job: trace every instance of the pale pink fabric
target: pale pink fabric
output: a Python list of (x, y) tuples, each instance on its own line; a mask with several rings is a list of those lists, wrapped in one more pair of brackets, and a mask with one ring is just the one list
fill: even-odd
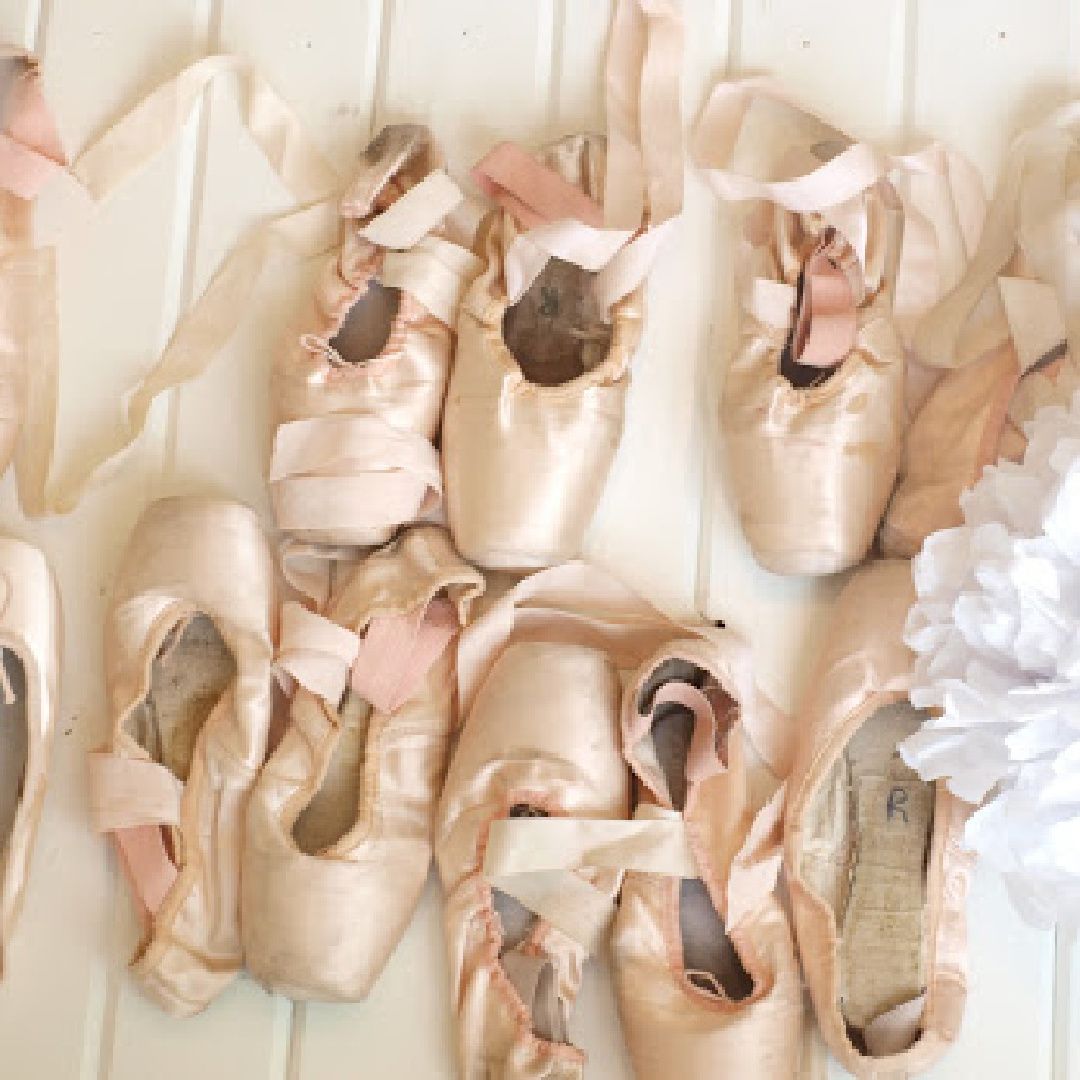
[[(145, 935), (132, 961), (132, 974), (143, 990), (165, 1010), (180, 1017), (199, 1012), (232, 981), (242, 965), (239, 899), (240, 849), (247, 798), (265, 754), (271, 709), (275, 572), (259, 520), (248, 508), (226, 500), (193, 497), (158, 500), (137, 524), (112, 591), (105, 633), (106, 682), (111, 720), (108, 746), (91, 760), (91, 793), (97, 825), (114, 833), (145, 920)], [(151, 666), (170, 634), (198, 614), (210, 618), (236, 663), (236, 677), (214, 705), (196, 736), (188, 780), (182, 783), (150, 757), (125, 726), (150, 689)], [(170, 827), (178, 839), (169, 855), (162, 832)]]
[[(462, 636), (457, 660), (463, 729), (440, 802), (436, 854), (447, 895), (446, 921), (461, 1073), (472, 1080), (495, 1074), (506, 1078), (581, 1077), (584, 1059), (578, 1047), (537, 1034), (532, 1004), (515, 974), (519, 954), (553, 966), (558, 1011), (567, 1019), (579, 990), (582, 960), (606, 936), (622, 869), (640, 866), (642, 883), (656, 874), (697, 874), (695, 859), (723, 838), (732, 916), (756, 942), (763, 906), (771, 911), (762, 940), (761, 993), (775, 1004), (755, 1010), (781, 1050), (768, 1060), (786, 1062), (799, 1025), (798, 986), (790, 936), (770, 895), (777, 871), (778, 799), (736, 825), (703, 797), (703, 819), (691, 828), (661, 806), (628, 822), (628, 778), (619, 733), (639, 732), (633, 688), (668, 655), (701, 662), (741, 704), (739, 731), (765, 791), (787, 770), (788, 724), (755, 686), (748, 653), (733, 634), (707, 626), (682, 626), (666, 618), (607, 574), (581, 563), (569, 563), (529, 576), (492, 605)], [(657, 1043), (683, 1062), (722, 1066), (743, 1042), (744, 1013), (698, 1009), (679, 992), (655, 1018)], [(631, 1001), (672, 987), (668, 953), (643, 942), (655, 910), (632, 905), (618, 915), (616, 960), (621, 989)], [(666, 693), (690, 702), (703, 718), (694, 765), (704, 788), (729, 776), (732, 766), (707, 749), (708, 735), (728, 723), (713, 712), (722, 703), (674, 688)], [(494, 905), (493, 888), (509, 893), (541, 916), (523, 943), (507, 945)], [(638, 1006), (630, 1005), (626, 1036), (638, 1044)], [(775, 993), (767, 987), (774, 962), (785, 972)], [(510, 816), (519, 804), (544, 812), (548, 817)], [(712, 1032), (700, 1042), (689, 1031), (703, 1024)], [(644, 1051), (634, 1061), (641, 1068), (652, 1051)], [(637, 761), (632, 741), (624, 752)]]
[(889, 1080), (912, 1077), (930, 1068), (958, 1037), (967, 991), (966, 900), (974, 858), (961, 847), (964, 821), (971, 808), (949, 793), (944, 784), (937, 785), (927, 872), (926, 938), (928, 985), (918, 1024), (906, 1028), (918, 1037), (902, 1048), (895, 1047), (898, 1025), (885, 1021), (874, 1030), (875, 1046), (887, 1051), (883, 1056), (867, 1056), (853, 1045), (840, 1010), (839, 932), (829, 901), (813, 891), (804, 875), (809, 814), (808, 808), (848, 740), (879, 707), (906, 699), (913, 659), (903, 640), (904, 621), (915, 596), (908, 563), (897, 559), (869, 563), (853, 576), (838, 600), (818, 658), (810, 692), (799, 714), (800, 740), (789, 785), (785, 825), (785, 867), (800, 955), (822, 1034), (843, 1067), (861, 1080)]
[[(288, 539), (306, 541), (310, 555), (317, 545), (367, 547), (385, 543), (401, 524), (433, 515), (442, 500), (442, 476), (437, 446), (460, 292), (480, 267), (453, 215), (463, 197), (441, 169), (442, 156), (427, 130), (413, 124), (386, 127), (367, 148), (361, 168), (341, 203), (343, 240), (326, 261), (315, 293), (298, 311), (275, 367), (273, 386), (278, 420), (268, 478), (277, 523)], [(372, 359), (343, 358), (332, 343), (351, 312), (371, 287), (400, 289), (388, 337)], [(317, 600), (326, 585), (295, 571), (286, 555), (285, 570), (292, 583)]]
[[(324, 615), (302, 615), (296, 607), (279, 662), (299, 678), (291, 703), (289, 727), (259, 777), (248, 808), (242, 879), (242, 927), (248, 968), (268, 987), (301, 999), (356, 1001), (366, 996), (407, 928), (429, 873), (433, 808), (445, 771), (454, 715), (454, 649), (446, 648), (484, 588), (481, 575), (461, 560), (441, 527), (412, 526), (390, 545), (340, 571)], [(297, 821), (321, 788), (342, 735), (341, 700), (351, 670), (356, 690), (375, 706), (367, 723), (359, 801), (352, 824), (340, 838), (314, 854), (302, 851), (293, 835)]]

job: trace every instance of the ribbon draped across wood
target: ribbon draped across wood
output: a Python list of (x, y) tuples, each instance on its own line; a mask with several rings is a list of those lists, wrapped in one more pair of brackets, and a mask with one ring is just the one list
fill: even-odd
[[(106, 479), (146, 426), (152, 403), (160, 396), (200, 375), (232, 337), (266, 266), (276, 254), (290, 252), (302, 259), (327, 252), (338, 244), (340, 225), (338, 198), (342, 185), (333, 167), (305, 134), (297, 117), (247, 60), (220, 54), (199, 60), (151, 93), (88, 148), (71, 167), (71, 173), (96, 203), (106, 198), (154, 157), (183, 128), (207, 88), (223, 77), (236, 75), (246, 87), (245, 126), (299, 207), (257, 227), (226, 258), (199, 299), (179, 323), (159, 360), (126, 398), (121, 424), (102, 441), (103, 452), (78, 455), (70, 471), (49, 488), (54, 436), (55, 384), (51, 396), (46, 390), (30, 416), (26, 434), (27, 482), (21, 485), (24, 506), (31, 515), (70, 512), (89, 488)], [(357, 230), (370, 242), (388, 248), (388, 284), (410, 290), (436, 317), (451, 323), (463, 287), (478, 267), (474, 255), (427, 233), (462, 202), (463, 195), (445, 173), (437, 170)], [(34, 354), (34, 364), (56, 372), (57, 346), (55, 296), (48, 312), (26, 330), (25, 352)]]

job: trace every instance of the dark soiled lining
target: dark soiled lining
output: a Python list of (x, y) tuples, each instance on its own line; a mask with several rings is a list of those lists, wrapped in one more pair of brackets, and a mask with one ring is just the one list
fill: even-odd
[(330, 340), (331, 345), (346, 363), (361, 364), (378, 356), (387, 344), (400, 308), (401, 294), (399, 289), (382, 285), (375, 278), (371, 278), (348, 312), (339, 330)]
[(559, 258), (551, 258), (520, 300), (506, 310), (503, 321), (503, 339), (528, 381), (540, 386), (555, 386), (567, 383), (600, 364), (607, 356), (611, 346), (612, 328), (596, 300), (592, 284), (596, 275)]
[(23, 793), (28, 751), (28, 727), (25, 668), (20, 659), (11, 650), (3, 649), (0, 653), (9, 688), (15, 700), (10, 704), (0, 702), (0, 849), (8, 843)]

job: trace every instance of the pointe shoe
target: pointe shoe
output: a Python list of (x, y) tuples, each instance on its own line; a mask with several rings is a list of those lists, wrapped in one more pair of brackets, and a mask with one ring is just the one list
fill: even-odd
[(966, 995), (966, 898), (974, 857), (960, 848), (967, 806), (938, 783), (924, 782), (902, 762), (896, 746), (920, 727), (924, 714), (911, 706), (907, 696), (913, 658), (903, 641), (904, 622), (915, 597), (907, 561), (881, 561), (864, 567), (848, 583), (837, 603), (799, 727), (802, 736), (791, 778), (785, 825), (785, 868), (803, 969), (824, 1039), (845, 1069), (863, 1080), (913, 1076), (929, 1068), (958, 1038)]
[(1029, 278), (1001, 276), (996, 281), (1010, 316), (1010, 336), (963, 366), (944, 373), (912, 421), (907, 435), (904, 468), (881, 529), (881, 549), (886, 556), (911, 559), (931, 533), (962, 525), (961, 495), (978, 481), (985, 467), (1001, 460), (1021, 461), (1027, 444), (1024, 428), (1040, 408), (1051, 404), (1068, 405), (1080, 387), (1080, 368), (1069, 351), (1054, 289)]
[[(607, 480), (622, 435), (631, 362), (641, 340), (644, 290), (636, 288), (605, 311), (593, 289), (598, 276), (562, 259), (551, 257), (520, 296), (509, 295), (513, 254), (524, 241), (526, 211), (499, 208), (490, 214), (482, 230), (485, 267), (465, 294), (458, 323), (458, 342), (444, 417), (443, 454), (448, 520), (458, 548), (468, 560), (485, 567), (520, 570), (549, 566), (576, 557)], [(527, 163), (529, 192), (539, 185), (538, 176), (564, 200), (567, 214), (593, 227), (603, 222), (604, 144), (599, 138), (574, 136), (553, 144)], [(504, 146), (495, 153), (506, 155), (517, 149)], [(528, 157), (517, 151), (514, 165)]]
[(754, 685), (748, 651), (732, 632), (722, 631), (714, 637), (674, 640), (651, 657), (630, 680), (624, 699), (622, 721), (624, 753), (638, 783), (637, 819), (659, 819), (684, 828), (690, 862), (681, 878), (630, 870), (625, 875), (612, 937), (612, 957), (622, 1025), (638, 1080), (663, 1080), (675, 1076), (691, 1080), (737, 1075), (758, 1080), (794, 1080), (799, 1071), (803, 1014), (802, 988), (790, 927), (774, 892), (780, 864), (782, 789), (755, 749), (749, 732), (780, 734), (781, 717)]
[(462, 195), (441, 168), (442, 157), (425, 128), (414, 125), (387, 126), (367, 148), (359, 175), (341, 205), (344, 239), (323, 268), (315, 293), (299, 315), (274, 371), (277, 423), (268, 483), (277, 524), (288, 539), (320, 544), (374, 546), (387, 542), (397, 527), (437, 508), (443, 488), (437, 446), (459, 296), (481, 264), (462, 242), (468, 229), (458, 223)]
[(239, 919), (240, 854), (246, 803), (266, 751), (272, 696), (274, 566), (259, 520), (247, 507), (223, 499), (171, 498), (155, 502), (136, 525), (112, 591), (105, 631), (106, 681), (112, 729), (108, 749), (90, 756), (91, 795), (97, 829), (111, 834), (130, 884), (145, 933), (131, 966), (134, 978), (148, 995), (173, 1016), (197, 1014), (232, 981), (243, 963)]
[(42, 551), (14, 539), (1, 539), (0, 546), (0, 681), (4, 698), (0, 718), (0, 973), (12, 940), (28, 879), (35, 837), (46, 788), (50, 750), (54, 735), (58, 698), (62, 624), (59, 598), (54, 579)]
[[(440, 802), (437, 859), (447, 897), (445, 915), (462, 1080), (483, 1080), (492, 1075), (515, 1080), (537, 1077), (564, 1080), (582, 1077), (584, 1053), (570, 1042), (567, 1027), (579, 988), (586, 948), (544, 918), (535, 917), (512, 898), (492, 888), (482, 872), (489, 831), (498, 818), (535, 815), (622, 819), (627, 813), (628, 783), (617, 741), (619, 691), (617, 671), (603, 651), (565, 642), (521, 641), (508, 645), (488, 674), (465, 721)], [(610, 898), (617, 887), (617, 875), (607, 870), (592, 873), (590, 884)]]
[(242, 873), (242, 925), (247, 967), (268, 988), (302, 1000), (353, 1001), (365, 998), (407, 928), (430, 868), (433, 808), (444, 775), (452, 722), (453, 639), (483, 587), (483, 578), (456, 554), (444, 529), (418, 525), (341, 576), (324, 617), (288, 604), (283, 619), (279, 665), (297, 679), (289, 727), (262, 771), (249, 803)]
[(904, 427), (904, 356), (891, 319), (891, 294), (896, 254), (895, 196), (881, 183), (864, 197), (868, 242), (866, 263), (862, 265), (848, 241), (819, 215), (798, 215), (777, 206), (759, 207), (746, 226), (754, 264), (753, 281), (744, 300), (740, 343), (725, 377), (720, 414), (726, 470), (743, 530), (759, 565), (778, 574), (829, 575), (860, 563), (870, 548), (889, 499), (898, 470)]

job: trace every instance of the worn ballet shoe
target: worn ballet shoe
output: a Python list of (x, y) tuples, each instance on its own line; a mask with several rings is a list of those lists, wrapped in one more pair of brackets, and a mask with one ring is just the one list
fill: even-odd
[[(548, 815), (602, 819), (626, 817), (629, 784), (618, 748), (618, 676), (605, 652), (563, 641), (515, 641), (502, 652), (476, 694), (450, 767), (439, 810), (437, 859), (447, 896), (445, 916), (462, 1080), (484, 1080), (493, 1073), (510, 1078), (580, 1078), (584, 1054), (569, 1041), (567, 1026), (579, 989), (586, 948), (546, 919), (537, 917), (508, 895), (493, 888), (482, 872), (491, 823), (508, 816)], [(580, 885), (613, 896), (619, 880), (614, 872), (598, 870)]]
[(425, 127), (400, 125), (385, 128), (366, 149), (359, 175), (341, 203), (344, 240), (328, 259), (311, 300), (300, 313), (274, 371), (274, 393), (278, 420), (269, 475), (270, 494), (278, 526), (288, 539), (320, 544), (374, 546), (387, 542), (396, 528), (434, 510), (441, 500), (442, 482), (437, 445), (460, 293), (481, 264), (470, 250), (461, 193), (441, 167), (442, 158)]
[[(637, 288), (605, 311), (594, 287), (598, 275), (561, 258), (548, 258), (525, 290), (515, 289), (513, 257), (532, 213), (503, 207), (493, 211), (482, 228), (485, 268), (465, 294), (458, 324), (458, 345), (447, 398), (443, 441), (448, 521), (464, 557), (482, 566), (522, 570), (555, 564), (577, 556), (620, 443), (632, 360), (641, 338), (643, 295)], [(575, 136), (549, 146), (534, 160), (511, 147), (501, 147), (482, 166), (498, 176), (504, 157), (526, 175), (521, 196), (537, 198), (541, 183), (567, 205), (563, 212), (595, 227), (603, 222), (604, 144), (599, 138)]]
[(637, 820), (667, 824), (686, 852), (680, 875), (627, 871), (612, 935), (612, 957), (623, 1029), (638, 1080), (663, 1080), (674, 1075), (691, 1080), (730, 1075), (765, 1080), (791, 1080), (798, 1075), (803, 1017), (802, 989), (789, 923), (774, 893), (780, 862), (783, 790), (755, 747), (751, 733), (764, 734), (768, 750), (785, 728), (783, 718), (755, 687), (747, 648), (731, 632), (683, 639), (666, 644), (641, 667), (628, 684), (621, 713), (624, 752), (638, 784)]
[(495, 1074), (507, 1080), (581, 1080), (585, 1054), (570, 1041), (568, 1027), (588, 955), (599, 946), (609, 924), (620, 876), (616, 867), (559, 864), (573, 845), (530, 834), (518, 839), (514, 827), (536, 823), (579, 828), (626, 821), (630, 781), (619, 748), (620, 665), (636, 663), (671, 631), (671, 625), (619, 583), (583, 563), (569, 563), (532, 575), (503, 596), (461, 636), (458, 653), (458, 688), (463, 726), (438, 807), (436, 857), (446, 894), (445, 921), (461, 1080), (483, 1080)]
[(1080, 387), (1080, 369), (1069, 351), (1054, 289), (1029, 277), (1001, 276), (996, 281), (1006, 311), (1007, 336), (942, 376), (909, 426), (902, 474), (881, 528), (881, 550), (890, 557), (913, 558), (931, 533), (962, 525), (961, 495), (978, 481), (985, 467), (1003, 459), (1020, 462), (1027, 444), (1024, 428), (1042, 406), (1068, 404)]
[(106, 624), (106, 681), (111, 720), (110, 745), (90, 758), (92, 807), (98, 830), (112, 834), (146, 933), (132, 963), (132, 973), (145, 992), (167, 1011), (180, 1017), (197, 1013), (230, 983), (242, 965), (239, 919), (240, 854), (247, 798), (265, 756), (272, 698), (274, 567), (258, 518), (244, 505), (213, 498), (172, 498), (153, 503), (135, 528), (112, 592)]
[(746, 206), (738, 225), (739, 335), (721, 392), (719, 433), (730, 494), (754, 557), (765, 569), (782, 574), (829, 575), (857, 565), (870, 549), (897, 476), (905, 422), (905, 357), (893, 310), (903, 234), (904, 207), (890, 180), (890, 162), (870, 147), (854, 143), (841, 132), (750, 80), (716, 87), (696, 134), (695, 157), (723, 198)]
[(58, 700), (62, 624), (57, 586), (44, 556), (37, 548), (13, 539), (0, 539), (0, 688), (4, 697), (0, 709), (0, 973), (12, 939), (29, 875), (35, 836), (45, 794), (50, 747), (53, 740)]
[(263, 769), (250, 800), (243, 857), (242, 925), (247, 967), (268, 988), (299, 999), (354, 1001), (366, 996), (408, 926), (430, 868), (433, 808), (445, 770), (452, 720), (454, 664), (451, 643), (483, 588), (483, 578), (457, 556), (444, 529), (419, 525), (341, 575), (324, 617), (291, 603), (284, 611), (278, 665), (297, 681), (289, 727)]
[(931, 1067), (958, 1037), (966, 998), (966, 897), (974, 857), (960, 848), (967, 806), (938, 783), (922, 781), (902, 760), (896, 746), (919, 727), (925, 715), (910, 704), (907, 694), (913, 658), (903, 641), (903, 627), (915, 594), (907, 561), (880, 561), (861, 569), (839, 597), (799, 726), (802, 738), (792, 773), (785, 824), (785, 867), (803, 969), (824, 1039), (845, 1069), (864, 1080), (913, 1076)]
[(727, 473), (744, 533), (759, 564), (775, 573), (809, 575), (833, 574), (859, 563), (869, 550), (893, 488), (901, 452), (904, 421), (904, 363), (902, 347), (891, 322), (891, 287), (897, 237), (889, 225), (896, 212), (894, 197), (884, 183), (866, 194), (864, 216), (868, 248), (862, 263), (846, 238), (820, 215), (800, 215), (770, 204), (760, 208), (746, 225), (754, 276), (743, 303), (740, 342), (724, 380), (720, 421)]

